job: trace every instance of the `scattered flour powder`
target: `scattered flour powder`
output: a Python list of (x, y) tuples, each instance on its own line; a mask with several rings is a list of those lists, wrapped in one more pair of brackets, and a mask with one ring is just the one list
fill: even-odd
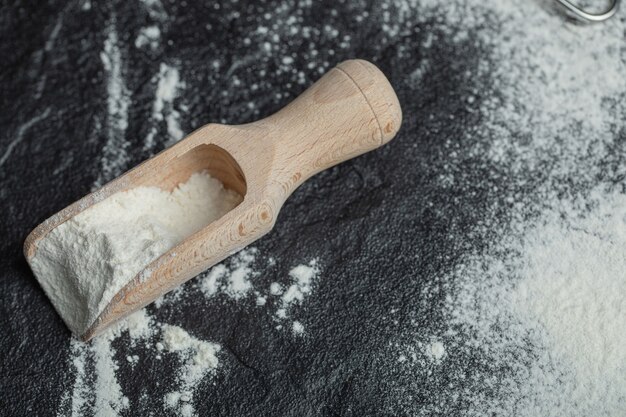
[(159, 27), (154, 25), (141, 28), (137, 37), (135, 41), (135, 46), (138, 48), (142, 48), (148, 45), (151, 49), (155, 50), (159, 46), (159, 42), (161, 34)]
[(93, 206), (51, 231), (38, 245), (36, 254), (31, 261), (31, 266), (46, 293), (65, 322), (75, 334), (80, 335), (88, 328), (117, 292), (148, 264), (192, 234), (228, 212), (241, 201), (241, 197), (233, 191), (224, 189), (221, 183), (206, 173), (196, 173), (170, 193), (155, 187), (140, 187), (116, 194)]
[[(89, 343), (83, 343), (75, 339), (70, 340), (71, 366), (73, 373), (73, 383), (60, 402), (59, 415), (76, 417), (85, 415), (112, 416), (123, 414), (137, 405), (131, 402), (123, 391), (118, 374), (138, 366), (148, 364), (157, 370), (165, 355), (176, 355), (178, 365), (173, 372), (160, 373), (160, 382), (167, 385), (169, 390), (162, 399), (163, 408), (182, 416), (196, 416), (197, 388), (205, 381), (209, 381), (222, 366), (221, 345), (194, 337), (181, 327), (159, 321), (144, 308), (115, 324)], [(252, 247), (244, 250), (229, 260), (217, 265), (200, 277), (196, 284), (189, 286), (197, 297), (192, 300), (196, 307), (203, 300), (210, 302), (220, 294), (238, 303), (254, 294), (282, 307), (282, 297), (263, 292), (249, 281), (251, 288), (244, 292), (236, 293), (229, 288), (230, 276), (243, 267), (251, 269), (250, 277), (263, 274), (259, 269), (252, 269), (254, 262), (258, 263), (259, 251)], [(169, 310), (185, 302), (181, 294), (172, 292), (161, 298), (152, 308)], [(304, 325), (295, 319), (289, 327), (294, 338), (304, 335)], [(206, 284), (216, 273), (221, 277), (215, 284), (214, 290), (206, 292)], [(314, 260), (307, 264), (300, 265), (292, 269), (304, 271), (314, 264), (319, 272), (318, 262)], [(117, 358), (118, 349), (124, 353), (120, 362)], [(266, 263), (274, 266), (274, 261), (270, 258)], [(160, 399), (149, 398), (152, 404)], [(318, 278), (317, 273), (309, 279)], [(254, 302), (257, 307), (264, 306)], [(311, 286), (315, 283), (309, 280)]]
[[(173, 375), (163, 375), (163, 380), (173, 379), (172, 384), (179, 389), (171, 392), (163, 399), (163, 407), (173, 409), (177, 415), (188, 416), (194, 415), (193, 390), (198, 383), (208, 376), (215, 373), (219, 366), (218, 354), (221, 348), (217, 344), (199, 340), (190, 335), (182, 328), (172, 325), (158, 323), (144, 308), (114, 325), (89, 343), (82, 343), (75, 339), (71, 340), (72, 364), (74, 371), (74, 383), (70, 394), (62, 399), (59, 415), (77, 416), (92, 415), (105, 417), (119, 415), (132, 406), (123, 391), (117, 376), (118, 369), (125, 363), (118, 364), (115, 358), (117, 349), (113, 347), (113, 342), (123, 337), (129, 341), (130, 348), (138, 348), (140, 344), (143, 352), (147, 352), (150, 356), (146, 358), (138, 354), (128, 355), (126, 362), (131, 368), (143, 360), (159, 363), (163, 353), (176, 355), (181, 365)], [(96, 372), (90, 373), (85, 372), (88, 367)]]
[(243, 249), (230, 260), (230, 268), (223, 264), (216, 265), (201, 278), (201, 289), (206, 297), (211, 297), (221, 290), (234, 299), (239, 299), (247, 295), (254, 288), (249, 279), (259, 274), (251, 268), (258, 254), (258, 250), (253, 247)]
[[(536, 319), (538, 323), (537, 331), (545, 333), (552, 352), (563, 360), (569, 362), (578, 376), (593, 384), (618, 383), (624, 388), (624, 400), (626, 397), (626, 195), (617, 193), (605, 195), (598, 190), (584, 201), (579, 201), (559, 212), (553, 212), (525, 237), (525, 262), (521, 272), (524, 279), (520, 281), (512, 295), (512, 301), (519, 313)], [(582, 218), (576, 216), (576, 208), (590, 203), (597, 206)]]
[[(497, 250), (474, 256), (468, 256), (451, 277), (455, 290), (446, 303), (449, 310), (449, 333), (457, 352), (479, 352), (481, 367), (488, 362), (495, 368), (506, 367), (507, 372), (496, 377), (485, 375), (481, 376), (498, 382), (497, 392), (503, 395), (472, 406), (470, 416), (496, 410), (521, 416), (619, 416), (626, 408), (626, 335), (624, 328), (626, 317), (626, 195), (621, 192), (597, 188), (584, 197), (554, 201), (538, 220), (520, 236), (503, 241)], [(466, 339), (462, 344), (457, 343), (460, 334)], [(475, 388), (485, 389), (480, 383)]]
[(159, 125), (165, 122), (165, 127), (167, 131), (168, 140), (164, 141), (166, 145), (170, 145), (178, 141), (183, 138), (184, 133), (180, 125), (180, 113), (174, 104), (174, 100), (178, 98), (182, 89), (185, 87), (185, 82), (181, 80), (179, 70), (175, 67), (164, 63), (160, 63), (159, 72), (152, 78), (157, 85), (152, 111), (152, 119), (154, 124), (150, 129), (144, 143), (144, 150), (154, 152), (156, 144), (155, 138), (159, 131)]
[(190, 335), (183, 329), (179, 327), (170, 325), (163, 325), (163, 339), (162, 344), (166, 350), (179, 354), (183, 360), (184, 364), (178, 375), (180, 390), (168, 393), (165, 397), (165, 403), (167, 407), (176, 410), (180, 416), (189, 417), (194, 416), (193, 399), (193, 389), (198, 382), (204, 378), (207, 373), (216, 369), (219, 363), (217, 355), (220, 349), (219, 345), (197, 339)]
[[(319, 275), (320, 270), (317, 262), (314, 258), (308, 265), (302, 264), (295, 267), (289, 271), (289, 275), (292, 280), (292, 284), (283, 292), (283, 287), (278, 283), (272, 283), (270, 286), (270, 295), (281, 296), (280, 301), (280, 308), (276, 311), (275, 316), (278, 319), (286, 319), (288, 316), (288, 311), (291, 306), (302, 302), (306, 296), (311, 293), (314, 281)], [(303, 325), (299, 323), (294, 323), (294, 330), (298, 333), (302, 333), (304, 329)]]
[[(466, 115), (480, 115), (480, 120), (466, 123), (460, 130), (439, 135), (431, 125), (428, 133), (440, 140), (443, 164), (434, 169), (432, 186), (458, 193), (465, 198), (480, 193), (490, 204), (462, 234), (450, 221), (448, 253), (460, 256), (448, 270), (431, 277), (414, 301), (415, 307), (427, 302), (433, 313), (428, 319), (407, 313), (397, 337), (388, 345), (395, 355), (384, 352), (400, 377), (384, 381), (396, 415), (533, 416), (567, 417), (624, 416), (626, 408), (626, 286), (626, 183), (626, 150), (624, 146), (626, 53), (623, 47), (624, 15), (599, 25), (575, 25), (541, 7), (539, 3), (504, 0), (462, 0), (445, 3), (427, 0), (402, 0), (380, 6), (389, 12), (381, 35), (393, 45), (398, 36), (421, 36), (420, 58), (405, 81), (418, 93), (425, 83), (440, 82), (440, 53), (450, 54), (446, 63), (461, 61), (468, 65), (453, 76), (468, 87), (455, 88), (452, 101), (466, 108)], [(435, 354), (433, 339), (446, 349), (441, 361), (431, 361)], [(396, 50), (398, 58), (415, 53), (400, 42)], [(433, 113), (434, 126), (452, 115)], [(467, 49), (477, 50), (479, 58), (475, 63), (468, 59)], [(423, 401), (425, 393), (436, 393), (432, 401)], [(428, 35), (411, 29), (428, 27)], [(424, 281), (416, 277), (416, 287)]]
[(294, 335), (302, 335), (304, 332), (304, 327), (302, 323), (298, 321), (294, 321), (292, 325), (292, 330)]
[(529, 231), (524, 238), (519, 281), (511, 293), (509, 303), (514, 314), (525, 319), (531, 336), (538, 338), (551, 358), (544, 358), (545, 363), (554, 362), (560, 364), (562, 384), (557, 388), (573, 402), (567, 406), (553, 407), (550, 412), (559, 411), (563, 413), (583, 412), (588, 416), (601, 411), (610, 416), (626, 411), (626, 194), (595, 189), (587, 197), (561, 203), (559, 209), (546, 213), (537, 226)]
[(427, 345), (425, 353), (431, 360), (436, 361), (441, 361), (445, 354), (445, 348), (444, 344), (440, 341), (434, 341)]
[(123, 172), (129, 160), (127, 149), (129, 144), (125, 136), (128, 125), (128, 111), (130, 104), (130, 96), (124, 76), (124, 69), (122, 53), (120, 49), (118, 35), (114, 20), (107, 29), (108, 33), (100, 56), (107, 78), (106, 90), (107, 94), (107, 103), (106, 140), (102, 150), (101, 169), (93, 188), (100, 187)]

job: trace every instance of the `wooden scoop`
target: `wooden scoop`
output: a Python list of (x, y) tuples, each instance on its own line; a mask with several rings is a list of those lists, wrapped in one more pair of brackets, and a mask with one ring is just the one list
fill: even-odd
[(170, 191), (196, 172), (204, 170), (243, 196), (243, 201), (235, 208), (156, 259), (119, 291), (81, 338), (87, 341), (115, 321), (128, 315), (258, 239), (270, 231), (285, 200), (304, 181), (320, 171), (383, 145), (394, 137), (400, 126), (402, 117), (399, 102), (393, 89), (381, 71), (371, 63), (361, 60), (349, 60), (338, 65), (286, 107), (268, 118), (252, 123), (236, 126), (209, 124), (195, 131), (179, 142), (66, 208), (40, 224), (25, 240), (25, 255), (29, 262), (36, 253), (38, 242), (53, 229), (82, 211), (116, 193), (141, 186), (156, 186)]

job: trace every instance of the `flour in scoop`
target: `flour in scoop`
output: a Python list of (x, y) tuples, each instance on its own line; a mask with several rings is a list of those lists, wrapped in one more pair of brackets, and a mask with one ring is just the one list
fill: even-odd
[(170, 193), (155, 187), (140, 187), (124, 192), (120, 192), (89, 208), (53, 230), (39, 242), (35, 256), (30, 260), (31, 268), (58, 312), (73, 333), (80, 335), (90, 326), (116, 293), (138, 273), (151, 262), (186, 238), (222, 216), (242, 201), (238, 194), (224, 188), (220, 182), (204, 172), (194, 174)]

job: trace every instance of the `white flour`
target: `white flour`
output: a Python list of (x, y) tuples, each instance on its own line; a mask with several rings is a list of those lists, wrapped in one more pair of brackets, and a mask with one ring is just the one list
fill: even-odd
[(135, 41), (135, 46), (138, 48), (142, 48), (148, 45), (151, 49), (155, 50), (159, 46), (159, 42), (161, 34), (158, 26), (154, 25), (141, 28), (137, 37)]
[[(599, 387), (607, 382), (621, 385), (626, 400), (626, 194), (605, 194), (598, 189), (591, 197), (552, 213), (525, 237), (525, 257), (523, 262), (522, 279), (513, 292), (512, 302), (519, 314), (537, 319), (537, 332), (545, 333), (552, 352), (562, 360), (570, 364), (577, 377)], [(577, 214), (585, 212), (581, 208), (591, 203), (597, 207), (581, 218)]]
[(299, 336), (304, 334), (305, 328), (304, 330), (304, 326), (301, 322), (297, 321), (294, 321), (292, 325), (292, 330), (294, 335), (298, 335)]
[(231, 259), (231, 267), (227, 268), (223, 263), (215, 266), (202, 277), (200, 283), (201, 289), (206, 297), (211, 297), (216, 294), (220, 290), (235, 299), (239, 299), (247, 295), (253, 288), (250, 279), (259, 273), (252, 270), (252, 265), (258, 253), (257, 248), (251, 247), (242, 250)]
[[(280, 320), (288, 318), (288, 312), (291, 306), (300, 303), (311, 293), (314, 280), (319, 276), (320, 270), (315, 259), (308, 263), (308, 265), (302, 264), (292, 268), (289, 272), (289, 276), (292, 280), (292, 284), (283, 291), (283, 287), (277, 282), (271, 284), (269, 294), (275, 296), (280, 296), (280, 307), (275, 314), (275, 318)], [(294, 329), (296, 333), (301, 333), (304, 329), (302, 325), (294, 323)]]
[(157, 83), (152, 111), (152, 118), (155, 123), (151, 128), (145, 140), (144, 149), (154, 152), (155, 148), (155, 138), (159, 130), (159, 125), (165, 121), (165, 125), (169, 138), (165, 144), (170, 145), (183, 138), (184, 133), (180, 125), (180, 113), (174, 105), (174, 100), (178, 98), (181, 90), (185, 87), (185, 83), (180, 79), (179, 69), (161, 62), (158, 74), (153, 78), (153, 82)]
[(120, 46), (114, 20), (107, 29), (108, 33), (104, 46), (100, 56), (107, 78), (107, 108), (108, 112), (106, 126), (106, 141), (102, 150), (101, 170), (93, 188), (98, 188), (119, 175), (124, 171), (129, 160), (128, 151), (128, 142), (125, 137), (128, 126), (128, 111), (130, 104), (130, 97), (124, 76), (124, 69), (122, 53)]
[[(196, 416), (194, 397), (199, 386), (212, 377), (220, 366), (221, 345), (192, 337), (182, 327), (160, 322), (146, 310), (142, 309), (116, 324), (89, 343), (82, 343), (75, 339), (70, 340), (71, 364), (74, 381), (68, 392), (62, 397), (59, 415), (76, 417), (88, 414), (107, 416), (119, 415), (137, 406), (128, 400), (118, 379), (119, 369), (128, 372), (144, 363), (151, 363), (156, 370), (166, 355), (176, 355), (178, 364), (174, 373), (169, 372), (159, 373), (161, 383), (167, 384), (168, 392), (162, 399), (163, 407), (183, 416)], [(242, 267), (251, 269), (250, 276), (258, 276), (262, 272), (252, 268), (252, 264), (258, 261), (258, 249), (247, 248), (226, 262), (215, 266), (193, 285), (187, 287), (197, 291), (192, 301), (197, 308), (204, 301), (210, 304), (216, 296), (221, 295), (236, 302), (242, 302), (247, 298), (258, 307), (263, 307), (257, 301), (260, 296), (282, 306), (282, 298), (271, 294), (261, 295), (261, 291), (255, 289), (252, 281), (248, 281), (251, 288), (245, 292), (235, 293), (229, 285), (231, 274), (238, 275)], [(183, 291), (174, 291), (165, 296), (152, 306), (169, 311), (185, 302)], [(306, 271), (314, 263), (318, 272), (313, 275), (304, 273), (311, 287), (320, 273), (317, 261), (311, 261), (309, 265), (299, 265), (291, 270)], [(289, 328), (292, 337), (301, 337), (306, 333), (303, 324), (295, 319)], [(206, 281), (219, 274), (214, 291), (206, 292)], [(119, 348), (124, 354), (121, 361), (116, 360)], [(160, 399), (149, 398), (152, 404)], [(270, 258), (266, 263), (273, 265), (274, 261)], [(94, 368), (94, 374), (85, 371)], [(255, 298), (246, 296), (254, 294)]]
[(39, 243), (35, 257), (31, 261), (31, 266), (46, 293), (69, 328), (77, 335), (82, 334), (106, 306), (116, 293), (149, 263), (186, 238), (229, 211), (241, 201), (241, 197), (232, 191), (224, 189), (221, 183), (205, 173), (197, 173), (170, 193), (155, 187), (140, 187), (114, 195), (86, 210), (53, 230)]
[[(450, 329), (461, 330), (472, 335), (462, 349), (477, 349), (492, 366), (511, 366), (511, 372), (499, 377), (499, 386), (504, 392), (513, 388), (513, 395), (477, 404), (472, 412), (478, 415), (496, 407), (519, 416), (621, 416), (626, 400), (626, 336), (623, 330), (626, 314), (626, 194), (595, 189), (587, 198), (554, 202), (554, 207), (547, 209), (538, 222), (521, 236), (504, 242), (497, 252), (469, 257), (453, 275), (457, 292), (446, 302), (450, 313)], [(499, 255), (501, 250), (509, 255)]]
[(433, 361), (437, 362), (442, 360), (445, 355), (445, 347), (443, 343), (439, 341), (434, 341), (427, 345), (425, 353), (427, 357), (428, 357)]
[[(180, 327), (158, 323), (143, 309), (116, 324), (88, 344), (72, 339), (71, 346), (75, 378), (71, 395), (65, 396), (60, 406), (64, 415), (76, 416), (91, 415), (106, 417), (118, 415), (131, 406), (118, 380), (117, 372), (121, 366), (128, 366), (132, 368), (143, 358), (136, 354), (128, 355), (125, 363), (120, 364), (115, 360), (116, 350), (111, 344), (123, 336), (128, 338), (130, 347), (134, 348), (142, 342), (142, 352), (148, 352), (148, 361), (160, 360), (163, 354), (173, 354), (181, 364), (174, 375), (163, 375), (163, 381), (171, 380), (177, 389), (166, 395), (163, 402), (164, 407), (174, 409), (178, 415), (189, 416), (194, 414), (193, 390), (198, 383), (216, 371), (219, 366), (218, 354), (221, 348), (218, 344), (197, 340)], [(93, 367), (95, 373), (87, 375), (85, 367)]]
[(84, 343), (72, 338), (70, 342), (70, 347), (72, 355), (72, 366), (74, 370), (74, 381), (71, 393), (60, 403), (60, 414), (76, 417), (91, 414), (104, 417), (119, 415), (119, 413), (129, 407), (129, 400), (124, 394), (116, 375), (119, 365), (115, 359), (116, 351), (112, 346), (112, 342), (123, 335), (129, 335), (133, 347), (140, 341), (149, 341), (156, 329), (154, 321), (144, 310), (140, 310), (123, 320), (115, 324), (105, 332), (90, 343)]
[[(306, 297), (310, 295), (316, 282), (320, 275), (320, 268), (317, 259), (313, 259), (306, 264), (297, 265), (289, 270), (286, 285), (278, 282), (272, 282), (268, 288), (260, 288), (253, 283), (253, 279), (261, 275), (260, 271), (254, 269), (255, 265), (259, 263), (259, 250), (253, 247), (247, 247), (229, 259), (227, 263), (218, 264), (200, 276), (198, 282), (199, 288), (207, 299), (211, 298), (219, 294), (224, 295), (233, 300), (242, 300), (252, 293), (255, 297), (255, 306), (262, 307), (269, 305), (269, 309), (274, 309), (273, 318), (281, 321), (287, 319), (290, 308), (295, 305), (302, 303)], [(301, 334), (304, 330), (303, 325), (296, 320), (293, 324), (294, 334)], [(157, 306), (161, 305), (166, 297), (176, 297), (180, 295), (174, 292), (167, 295), (162, 299), (157, 300)], [(273, 267), (275, 260), (271, 258), (267, 258), (265, 268)]]
[[(427, 287), (418, 286), (422, 278), (416, 275), (416, 306), (427, 304), (432, 312), (427, 321), (418, 316), (401, 317), (407, 324), (381, 356), (389, 355), (402, 378), (388, 382), (387, 392), (400, 392), (391, 399), (405, 415), (533, 416), (623, 416), (626, 409), (626, 338), (623, 328), (626, 321), (626, 219), (624, 126), (626, 83), (626, 55), (623, 47), (624, 15), (600, 25), (571, 25), (560, 15), (544, 11), (538, 2), (464, 0), (445, 3), (427, 0), (399, 0), (390, 5), (389, 16), (381, 33), (391, 44), (396, 36), (421, 36), (420, 53), (425, 58), (408, 70), (407, 79), (417, 93), (422, 85), (440, 81), (437, 54), (446, 51), (452, 60), (467, 59), (467, 50), (476, 48), (480, 59), (455, 73), (453, 80), (477, 85), (455, 89), (449, 103), (458, 102), (468, 116), (479, 115), (480, 120), (459, 128), (458, 137), (436, 136), (445, 143), (444, 163), (431, 171), (434, 179), (431, 186), (470, 198), (478, 192), (491, 204), (461, 232), (452, 227), (456, 219), (450, 218), (449, 243), (441, 251), (461, 257), (447, 270), (429, 278)], [(418, 121), (430, 117), (437, 123), (445, 123), (448, 114), (418, 115)], [(414, 401), (426, 392), (438, 393), (431, 402)], [(410, 32), (417, 24), (427, 26), (429, 34)], [(397, 48), (399, 58), (416, 50)], [(432, 339), (442, 343), (443, 350), (435, 348)], [(432, 325), (428, 335), (421, 324)]]
[(167, 407), (178, 411), (178, 414), (187, 417), (194, 415), (193, 400), (193, 389), (199, 381), (203, 379), (207, 373), (216, 369), (219, 363), (217, 356), (221, 346), (212, 343), (199, 340), (191, 336), (183, 329), (179, 327), (170, 325), (163, 325), (163, 345), (166, 350), (177, 353), (183, 361), (183, 365), (178, 374), (178, 381), (180, 389), (167, 394), (164, 401)]

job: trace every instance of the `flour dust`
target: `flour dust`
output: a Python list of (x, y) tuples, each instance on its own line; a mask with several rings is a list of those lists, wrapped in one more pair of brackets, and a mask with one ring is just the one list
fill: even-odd
[[(626, 154), (623, 138), (626, 56), (621, 44), (625, 20), (618, 18), (602, 25), (586, 26), (568, 24), (561, 15), (545, 12), (536, 2), (482, 1), (467, 0), (444, 5), (429, 1), (397, 2), (389, 8), (390, 22), (384, 31), (387, 36), (406, 35), (406, 22), (437, 19), (432, 36), (424, 36), (421, 52), (427, 57), (410, 75), (409, 85), (419, 88), (433, 76), (431, 49), (444, 40), (451, 45), (470, 45), (486, 54), (465, 76), (481, 87), (467, 90), (459, 98), (469, 113), (481, 114), (479, 125), (468, 125), (460, 140), (445, 138), (446, 163), (440, 167), (433, 186), (462, 193), (482, 192), (490, 205), (477, 222), (462, 234), (450, 230), (452, 242), (466, 242), (466, 249), (454, 266), (422, 287), (416, 306), (426, 301), (437, 307), (438, 326), (427, 333), (418, 329), (421, 318), (409, 314), (408, 324), (384, 350), (399, 377), (387, 387), (401, 393), (394, 410), (416, 415), (519, 416), (621, 416), (626, 405), (626, 340), (620, 328), (626, 320), (626, 198), (624, 181)], [(423, 404), (411, 400), (424, 394), (424, 387), (437, 388), (437, 400)], [(460, 169), (471, 159), (473, 166), (486, 168), (478, 178)]]
[(118, 176), (126, 169), (129, 161), (128, 150), (128, 142), (126, 138), (126, 131), (128, 127), (128, 112), (130, 104), (130, 98), (125, 79), (122, 55), (120, 47), (114, 19), (107, 28), (108, 34), (104, 44), (104, 48), (100, 55), (107, 79), (106, 83), (107, 101), (107, 112), (106, 140), (102, 152), (100, 172), (93, 188), (96, 189)]

